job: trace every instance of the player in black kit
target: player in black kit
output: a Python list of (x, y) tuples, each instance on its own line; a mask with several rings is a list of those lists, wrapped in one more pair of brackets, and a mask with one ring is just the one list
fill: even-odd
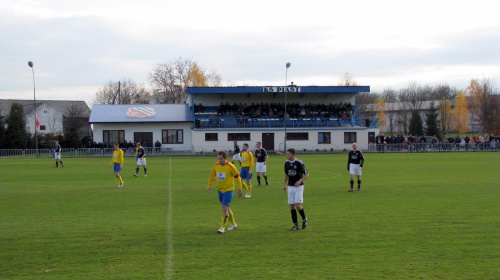
[(260, 174), (262, 173), (263, 176), (265, 180), (266, 186), (268, 185), (268, 180), (266, 170), (268, 155), (266, 151), (262, 146), (262, 142), (257, 142), (256, 145), (257, 148), (254, 154), (255, 154), (256, 162), (256, 168), (258, 185), (257, 187), (261, 186)]
[(58, 163), (60, 162), (62, 167), (64, 167), (64, 165), (61, 159), (61, 154), (62, 150), (60, 145), (59, 142), (60, 141), (55, 141), (55, 147), (54, 151), (56, 163), (56, 168), (58, 167)]
[(233, 154), (232, 163), (234, 164), (235, 161), (238, 161), (241, 167), (241, 162), (240, 149), (239, 145), (238, 145), (236, 140), (234, 140), (234, 150)]
[(296, 209), (302, 217), (302, 229), (306, 229), (308, 220), (306, 217), (302, 204), (303, 202), (303, 195), (304, 185), (303, 181), (309, 177), (307, 170), (303, 162), (295, 157), (295, 149), (288, 149), (286, 153), (287, 159), (284, 166), (285, 175), (283, 188), (284, 192), (288, 190), (288, 204), (290, 205), (292, 221), (294, 225), (290, 230), (299, 230)]
[(361, 169), (363, 166), (364, 161), (364, 157), (361, 151), (357, 150), (358, 146), (356, 142), (352, 144), (353, 149), (349, 152), (348, 156), (347, 169), (350, 173), (350, 187), (349, 192), (353, 192), (355, 190), (353, 189), (354, 183), (354, 175), (357, 175), (358, 191), (361, 191)]

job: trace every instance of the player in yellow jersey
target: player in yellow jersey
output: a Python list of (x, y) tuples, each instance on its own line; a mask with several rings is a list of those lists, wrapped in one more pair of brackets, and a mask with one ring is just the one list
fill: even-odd
[(224, 233), (228, 218), (231, 223), (227, 230), (233, 230), (237, 228), (237, 225), (233, 213), (230, 208), (230, 204), (235, 191), (234, 178), (237, 182), (238, 192), (238, 196), (242, 197), (242, 182), (237, 169), (233, 164), (227, 161), (227, 153), (223, 151), (218, 153), (218, 162), (213, 166), (208, 180), (207, 193), (209, 193), (212, 185), (215, 180), (217, 180), (218, 195), (222, 208), (222, 219), (221, 226), (217, 233)]
[(251, 182), (252, 176), (252, 171), (254, 164), (254, 158), (253, 153), (249, 150), (249, 146), (247, 142), (242, 145), (242, 152), (240, 153), (241, 161), (241, 170), (240, 174), (242, 179), (246, 179), (246, 185), (244, 181), (242, 183), (246, 190), (246, 196), (245, 194), (246, 199), (251, 197), (252, 186)]
[(115, 176), (116, 180), (116, 184), (115, 188), (118, 188), (123, 187), (124, 183), (120, 175), (120, 172), (123, 166), (124, 160), (124, 156), (123, 152), (119, 147), (119, 145), (120, 144), (116, 143), (113, 145), (114, 149), (111, 161), (109, 166), (110, 168), (113, 166)]

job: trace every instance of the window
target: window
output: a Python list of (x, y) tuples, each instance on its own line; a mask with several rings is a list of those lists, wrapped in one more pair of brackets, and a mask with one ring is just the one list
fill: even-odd
[(318, 144), (330, 144), (331, 142), (331, 133), (329, 132), (318, 132)]
[(228, 141), (235, 141), (233, 140), (242, 141), (250, 141), (250, 133), (228, 133)]
[(44, 125), (40, 125), (40, 131), (45, 130), (46, 130), (46, 126)]
[(308, 133), (287, 133), (287, 140), (308, 140)]
[(103, 133), (103, 142), (106, 143), (123, 143), (125, 140), (125, 131), (123, 130), (104, 130)]
[(162, 130), (162, 144), (182, 144), (183, 142), (183, 130), (181, 129), (171, 129), (169, 130)]
[(218, 141), (218, 133), (205, 133), (205, 141)]
[(357, 135), (356, 137), (356, 132), (344, 132), (344, 142), (345, 144), (352, 143), (356, 142), (357, 140), (356, 141)]

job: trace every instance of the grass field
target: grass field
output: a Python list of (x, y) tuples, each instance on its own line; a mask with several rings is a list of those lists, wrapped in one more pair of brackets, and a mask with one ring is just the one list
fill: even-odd
[(217, 157), (148, 157), (148, 177), (132, 177), (135, 167), (133, 158), (126, 158), (122, 174), (126, 186), (115, 190), (113, 172), (108, 168), (109, 158), (63, 158), (65, 168), (54, 168), (53, 159), (0, 159), (0, 279), (362, 279), (500, 279), (500, 153), (428, 153), (423, 154), (365, 154), (367, 160), (363, 169), (363, 192), (348, 193), (348, 173), (346, 169), (346, 155), (298, 155), (305, 163), (311, 176), (305, 184), (304, 207), (310, 222), (307, 229), (291, 232), (290, 212), (282, 189), (284, 156), (270, 156), (268, 168), (270, 187), (254, 188), (252, 199), (234, 198), (231, 206), (239, 227), (234, 231), (218, 234), (221, 212), (216, 192), (206, 193), (208, 174)]

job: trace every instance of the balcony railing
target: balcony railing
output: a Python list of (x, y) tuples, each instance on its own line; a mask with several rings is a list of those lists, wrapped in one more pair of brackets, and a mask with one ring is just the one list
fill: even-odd
[[(195, 116), (194, 127), (196, 129), (241, 129), (270, 128), (285, 128), (285, 122), (284, 118), (263, 117), (264, 118), (232, 117), (220, 117), (211, 115), (213, 116)], [(309, 118), (290, 118), (286, 120), (286, 128), (314, 128), (318, 127), (325, 128), (358, 127), (378, 128), (377, 127), (378, 118), (365, 118), (355, 117), (339, 118), (335, 117), (321, 118)]]

